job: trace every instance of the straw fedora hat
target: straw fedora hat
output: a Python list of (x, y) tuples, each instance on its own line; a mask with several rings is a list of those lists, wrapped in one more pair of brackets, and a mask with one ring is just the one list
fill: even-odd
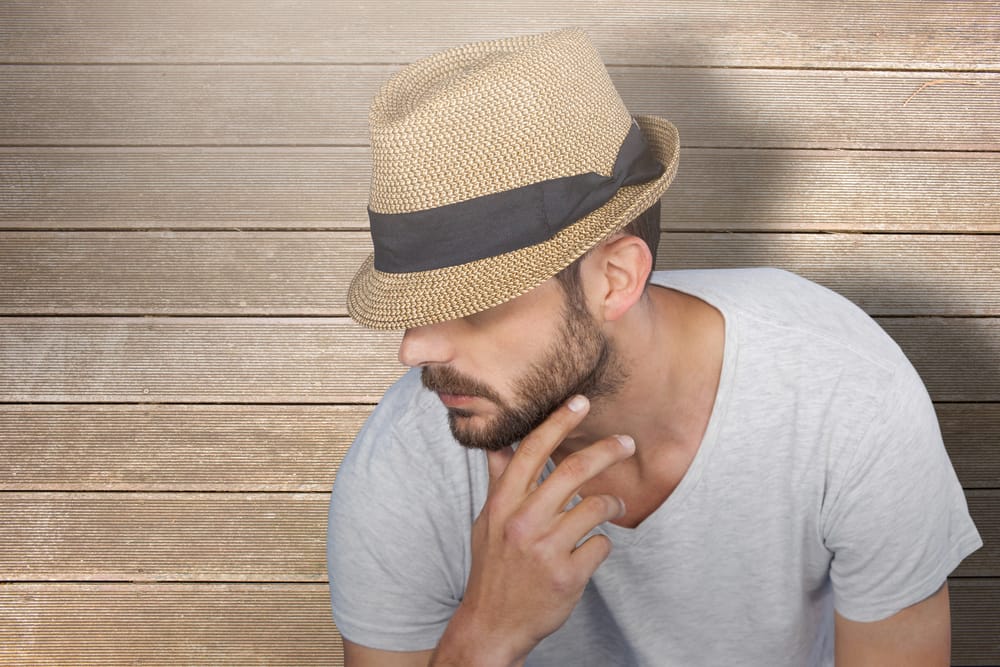
[(494, 307), (538, 286), (654, 204), (663, 194), (676, 172), (679, 148), (677, 129), (670, 122), (653, 116), (630, 116), (596, 50), (582, 29), (564, 30), (471, 44), (443, 51), (407, 66), (390, 79), (375, 96), (370, 111), (372, 175), (368, 210), (374, 251), (357, 272), (348, 291), (348, 312), (357, 322), (374, 329), (404, 329), (462, 317)]

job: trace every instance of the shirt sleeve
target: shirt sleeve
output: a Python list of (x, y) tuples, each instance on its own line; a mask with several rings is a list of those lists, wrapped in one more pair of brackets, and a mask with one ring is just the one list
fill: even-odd
[(824, 512), (823, 535), (827, 547), (833, 554), (830, 573), (837, 612), (850, 620), (869, 622), (884, 619), (932, 595), (965, 557), (983, 545), (968, 511), (964, 493), (945, 450), (932, 402), (917, 373), (908, 362), (901, 363), (882, 399), (882, 404), (843, 471), (831, 484), (832, 498)]
[(454, 441), (438, 442), (440, 431), (410, 422), (406, 415), (414, 410), (400, 405), (401, 397), (387, 395), (355, 440), (339, 470), (331, 496), (327, 540), (327, 560), (333, 616), (340, 633), (350, 641), (368, 647), (398, 652), (434, 649), (464, 592), (471, 508), (468, 457)]

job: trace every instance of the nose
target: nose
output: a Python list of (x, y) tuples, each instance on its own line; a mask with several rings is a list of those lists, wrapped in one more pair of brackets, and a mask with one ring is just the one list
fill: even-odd
[(400, 363), (412, 367), (449, 363), (452, 359), (454, 351), (450, 338), (447, 334), (445, 323), (441, 323), (411, 328), (406, 330), (400, 344), (398, 356)]

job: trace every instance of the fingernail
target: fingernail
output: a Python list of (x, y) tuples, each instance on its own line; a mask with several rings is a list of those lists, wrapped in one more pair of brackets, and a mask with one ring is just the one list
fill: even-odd
[(627, 435), (615, 435), (614, 437), (620, 442), (624, 449), (630, 453), (635, 452), (635, 443), (633, 438)]
[(588, 399), (581, 395), (576, 395), (568, 402), (567, 406), (571, 411), (576, 412), (580, 412), (585, 409), (588, 404)]
[(618, 498), (619, 503), (621, 508), (619, 514), (617, 518), (619, 518), (625, 515), (626, 513), (626, 507), (624, 501), (620, 498)]

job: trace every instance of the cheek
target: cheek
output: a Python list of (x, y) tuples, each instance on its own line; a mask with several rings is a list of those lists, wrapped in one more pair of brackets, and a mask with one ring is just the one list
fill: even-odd
[(468, 372), (491, 386), (504, 400), (517, 402), (518, 382), (529, 374), (532, 369), (552, 355), (562, 353), (557, 347), (565, 344), (563, 306), (559, 287), (550, 285), (541, 287), (539, 293), (531, 292), (500, 308), (467, 318), (468, 348), (466, 357)]
[(553, 355), (567, 354), (568, 350), (558, 351), (556, 341), (560, 339), (555, 334), (539, 332), (525, 337), (521, 344), (509, 346), (495, 351), (490, 360), (493, 384), (505, 400), (523, 398), (519, 395), (523, 390), (524, 380), (531, 376), (536, 376), (539, 369), (549, 366)]

